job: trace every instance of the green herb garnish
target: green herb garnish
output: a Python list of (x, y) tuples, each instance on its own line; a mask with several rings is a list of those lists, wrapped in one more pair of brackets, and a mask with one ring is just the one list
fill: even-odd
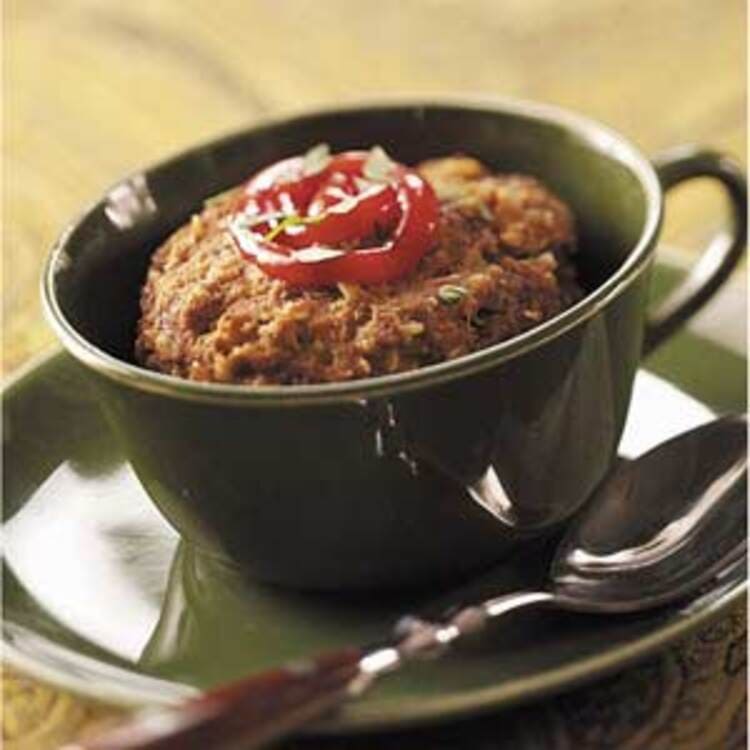
[(289, 214), (283, 218), (280, 222), (263, 237), (263, 241), (271, 241), (288, 229), (293, 227), (319, 223), (325, 218), (325, 214), (304, 217), (297, 214)]
[(308, 150), (303, 157), (302, 170), (304, 175), (308, 176), (317, 174), (321, 172), (330, 164), (332, 158), (329, 145), (325, 143), (319, 143)]
[(454, 305), (462, 301), (468, 294), (468, 290), (461, 286), (448, 284), (446, 285), (442, 285), (438, 290), (437, 295), (441, 302), (448, 305)]
[(375, 182), (389, 182), (393, 177), (393, 173), (395, 166), (393, 161), (382, 147), (378, 146), (374, 146), (369, 152), (368, 156), (363, 166), (363, 174), (365, 178)]

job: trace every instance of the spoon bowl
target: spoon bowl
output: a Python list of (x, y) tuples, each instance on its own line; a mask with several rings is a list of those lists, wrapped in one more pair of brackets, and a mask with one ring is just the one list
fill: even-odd
[(632, 612), (668, 603), (691, 593), (732, 563), (742, 563), (746, 553), (747, 493), (747, 418), (730, 415), (664, 443), (634, 461), (622, 462), (597, 490), (582, 513), (575, 519), (558, 547), (550, 571), (551, 590), (559, 607), (590, 612)]

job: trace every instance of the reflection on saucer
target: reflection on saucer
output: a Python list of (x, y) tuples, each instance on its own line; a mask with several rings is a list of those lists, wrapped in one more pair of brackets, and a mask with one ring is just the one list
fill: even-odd
[(121, 464), (106, 474), (88, 475), (79, 471), (74, 463), (66, 462), (58, 466), (39, 487), (23, 509), (5, 524), (3, 545), (6, 564), (40, 606), (73, 631), (92, 643), (128, 661), (136, 661), (157, 622), (166, 583), (166, 570), (177, 543), (177, 536), (145, 498), (129, 466)]
[(443, 591), (410, 590), (397, 593), (323, 593), (297, 592), (251, 582), (235, 569), (189, 545), (179, 544), (172, 566), (160, 618), (140, 659), (139, 666), (149, 673), (178, 680), (201, 675), (202, 685), (210, 685), (343, 645), (364, 645), (384, 638), (401, 615), (412, 612), (442, 612), (446, 606), (473, 601), (485, 595), (502, 593), (524, 585), (538, 584), (549, 559), (548, 546), (536, 543), (522, 556), (517, 556), (464, 586)]

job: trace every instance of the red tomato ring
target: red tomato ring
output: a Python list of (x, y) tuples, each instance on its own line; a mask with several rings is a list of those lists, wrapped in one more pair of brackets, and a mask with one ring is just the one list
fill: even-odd
[[(319, 221), (306, 215), (312, 196), (339, 174), (365, 179), (362, 173), (368, 152), (348, 152), (334, 157), (326, 168), (319, 173), (294, 179), (294, 171), (301, 168), (302, 160), (297, 158), (282, 161), (259, 173), (247, 185), (245, 207), (252, 202), (254, 214), (262, 216), (273, 209), (289, 215), (282, 204), (298, 213), (307, 223), (287, 229), (271, 239), (243, 220), (243, 213), (236, 215), (230, 224), (230, 231), (239, 249), (269, 275), (299, 286), (330, 286), (339, 282), (360, 283), (380, 283), (392, 281), (412, 271), (432, 244), (439, 214), (438, 202), (431, 187), (418, 173), (401, 165), (394, 165), (387, 183), (373, 183), (359, 194), (344, 197), (343, 204), (349, 201), (350, 206), (338, 211), (330, 205)], [(335, 247), (337, 243), (355, 243), (375, 234), (375, 230), (390, 232), (389, 239), (380, 245), (349, 250)], [(275, 182), (283, 174), (292, 178)]]

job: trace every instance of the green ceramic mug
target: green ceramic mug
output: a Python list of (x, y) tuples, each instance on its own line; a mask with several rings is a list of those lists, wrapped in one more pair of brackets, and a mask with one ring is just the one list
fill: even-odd
[[(188, 541), (242, 566), (259, 579), (298, 587), (327, 589), (425, 584), (457, 576), (501, 558), (519, 544), (558, 528), (580, 505), (611, 466), (628, 408), (634, 375), (644, 354), (672, 333), (712, 295), (739, 260), (746, 242), (745, 181), (738, 167), (725, 156), (701, 149), (685, 148), (652, 163), (623, 138), (596, 123), (551, 107), (515, 102), (473, 103), (461, 102), (384, 104), (326, 111), (265, 124), (187, 152), (120, 182), (68, 229), (52, 251), (44, 276), (43, 295), (49, 318), (65, 346), (89, 371), (105, 412), (141, 482), (162, 512)], [(324, 140), (336, 150), (380, 144), (405, 163), (457, 151), (474, 154), (498, 170), (537, 174), (571, 205), (577, 217), (581, 244), (579, 267), (589, 294), (575, 306), (527, 333), (465, 357), (402, 374), (336, 384), (254, 387), (194, 383), (145, 370), (132, 363), (132, 348), (140, 288), (152, 250), (211, 195), (238, 183), (258, 168)], [(662, 217), (664, 190), (698, 175), (714, 177), (726, 190), (731, 202), (730, 220), (663, 310), (648, 312), (649, 275)]]

